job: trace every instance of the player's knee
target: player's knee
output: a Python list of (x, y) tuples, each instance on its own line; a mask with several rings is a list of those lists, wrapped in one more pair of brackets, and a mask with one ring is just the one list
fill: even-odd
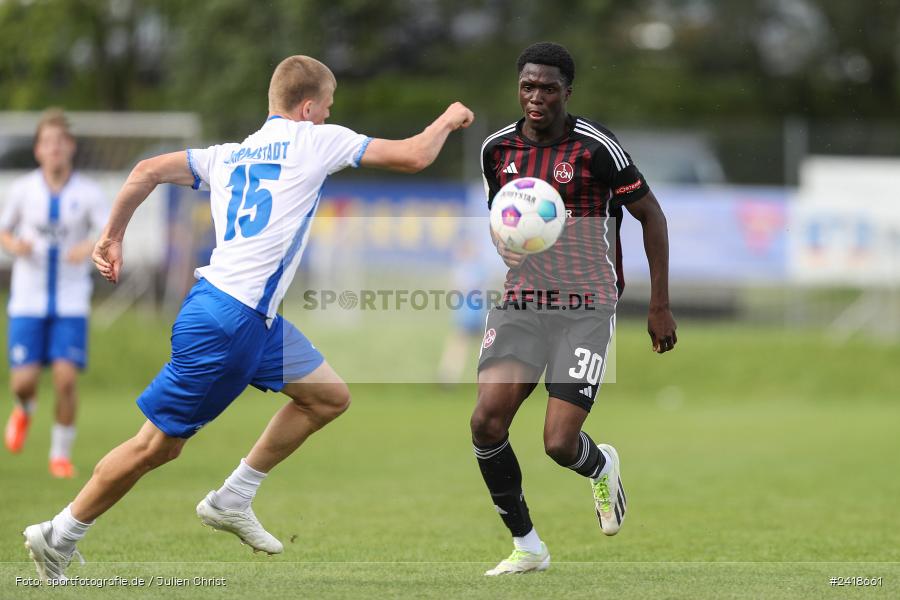
[(74, 378), (62, 377), (58, 377), (54, 379), (54, 387), (57, 397), (62, 398), (69, 398), (73, 397), (76, 391), (76, 382)]
[(163, 465), (175, 459), (180, 455), (181, 449), (180, 447), (158, 447), (156, 448), (152, 448), (145, 456), (145, 465), (151, 469), (153, 469)]
[(476, 410), (471, 417), (470, 424), (473, 440), (476, 444), (485, 445), (494, 444), (503, 440), (508, 434), (506, 423), (502, 418), (484, 411)]
[(348, 386), (342, 382), (331, 387), (326, 394), (324, 394), (322, 400), (319, 404), (326, 416), (330, 419), (336, 418), (342, 414), (349, 408), (351, 401), (351, 394)]
[(502, 407), (515, 405), (510, 399), (496, 395), (508, 392), (508, 387), (500, 388), (496, 386), (487, 386), (479, 385), (477, 404), (470, 420), (470, 424), (473, 440), (476, 444), (489, 445), (502, 441), (508, 434), (508, 427), (512, 417), (505, 415)]
[(310, 392), (300, 387), (300, 393), (294, 393), (290, 396), (295, 405), (301, 410), (307, 411), (315, 415), (319, 420), (327, 422), (336, 418), (349, 408), (351, 401), (351, 396), (349, 388), (344, 382), (340, 381), (317, 388), (314, 392)]
[(573, 441), (561, 436), (545, 436), (544, 444), (546, 454), (556, 462), (562, 466), (567, 466), (572, 464), (577, 461), (575, 455), (578, 450), (577, 438)]
[(24, 379), (18, 380), (14, 379), (11, 386), (13, 394), (18, 398), (27, 399), (34, 398), (37, 391), (37, 380)]
[(180, 455), (183, 444), (178, 443), (171, 438), (165, 438), (155, 439), (144, 445), (140, 449), (140, 462), (142, 466), (148, 470), (154, 469), (162, 465), (175, 459)]

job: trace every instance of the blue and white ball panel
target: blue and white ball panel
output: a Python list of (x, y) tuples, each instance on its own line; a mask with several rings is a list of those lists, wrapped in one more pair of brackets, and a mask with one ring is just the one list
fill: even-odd
[[(137, 400), (138, 405), (149, 420), (168, 436), (187, 438), (218, 416), (250, 383), (262, 389), (280, 390), (284, 386), (283, 377), (286, 362), (301, 365), (311, 371), (325, 360), (302, 335), (280, 317), (269, 329), (263, 315), (218, 289), (205, 280), (200, 280), (189, 293), (173, 326), (171, 359)], [(296, 352), (288, 361), (285, 357), (285, 326), (296, 332), (299, 338), (287, 333), (291, 349)]]
[(15, 368), (34, 364), (48, 365), (58, 360), (63, 360), (73, 363), (81, 370), (87, 367), (87, 353), (88, 323), (86, 317), (10, 317), (8, 331), (8, 356), (10, 368)]

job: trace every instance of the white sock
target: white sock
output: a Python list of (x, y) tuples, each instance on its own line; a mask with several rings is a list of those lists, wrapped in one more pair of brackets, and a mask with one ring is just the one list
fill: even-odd
[(542, 543), (534, 527), (524, 537), (513, 537), (514, 545), (516, 549), (526, 551), (535, 554), (541, 554), (541, 545)]
[(605, 460), (603, 468), (591, 479), (597, 480), (602, 476), (609, 473), (611, 469), (612, 463), (611, 456), (601, 448), (599, 449)]
[(73, 425), (67, 426), (54, 423), (51, 432), (51, 440), (50, 459), (63, 458), (71, 458), (71, 451), (76, 435), (76, 427)]
[(84, 523), (79, 521), (72, 516), (70, 504), (51, 520), (51, 531), (50, 544), (58, 550), (64, 553), (70, 553), (74, 550), (76, 543), (84, 537), (88, 529), (92, 523)]
[(225, 481), (222, 487), (214, 493), (213, 500), (216, 506), (223, 509), (246, 510), (250, 505), (260, 485), (267, 475), (250, 467), (243, 458), (239, 465)]

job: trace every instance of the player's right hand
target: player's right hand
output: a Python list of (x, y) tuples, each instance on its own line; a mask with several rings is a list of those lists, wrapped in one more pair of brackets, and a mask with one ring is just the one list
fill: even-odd
[(96, 267), (104, 278), (113, 283), (117, 283), (120, 271), (123, 263), (122, 248), (121, 241), (105, 238), (101, 238), (95, 246), (92, 255), (92, 259)]
[(673, 350), (677, 342), (677, 337), (676, 333), (677, 325), (670, 309), (666, 306), (660, 307), (651, 305), (648, 318), (648, 333), (651, 339), (653, 351), (660, 354)]
[(33, 248), (31, 243), (25, 240), (20, 238), (16, 238), (12, 243), (11, 251), (15, 256), (22, 257), (26, 257), (32, 254)]
[(516, 268), (520, 267), (528, 255), (515, 252), (507, 248), (506, 244), (502, 240), (498, 239), (496, 241), (496, 246), (499, 254), (506, 265), (511, 268)]
[(443, 116), (450, 125), (452, 130), (468, 127), (474, 120), (474, 113), (468, 108), (460, 102), (454, 102), (444, 112)]

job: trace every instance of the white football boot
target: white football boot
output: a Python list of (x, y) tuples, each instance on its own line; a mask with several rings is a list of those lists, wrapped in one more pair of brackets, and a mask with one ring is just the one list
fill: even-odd
[(541, 541), (541, 552), (536, 554), (522, 550), (515, 549), (510, 556), (502, 561), (494, 568), (485, 572), (485, 576), (494, 576), (512, 574), (519, 574), (536, 571), (544, 571), (550, 566), (550, 555), (545, 543)]
[(617, 452), (613, 446), (606, 444), (597, 444), (599, 448), (610, 458), (611, 464), (607, 473), (596, 479), (590, 479), (595, 504), (595, 508), (601, 529), (605, 535), (612, 536), (617, 534), (623, 523), (626, 511), (626, 498), (620, 475), (620, 462)]
[(35, 564), (39, 576), (46, 582), (52, 581), (63, 582), (68, 581), (65, 572), (71, 561), (76, 554), (83, 565), (85, 561), (78, 551), (74, 550), (70, 553), (64, 553), (54, 548), (49, 541), (51, 527), (51, 522), (47, 521), (42, 523), (28, 526), (23, 533), (25, 546)]
[(280, 541), (265, 530), (250, 507), (245, 511), (219, 508), (213, 504), (211, 497), (214, 491), (209, 494), (197, 505), (196, 512), (202, 523), (215, 529), (232, 533), (238, 537), (242, 543), (248, 545), (256, 552), (262, 551), (270, 555), (283, 553), (283, 545)]

